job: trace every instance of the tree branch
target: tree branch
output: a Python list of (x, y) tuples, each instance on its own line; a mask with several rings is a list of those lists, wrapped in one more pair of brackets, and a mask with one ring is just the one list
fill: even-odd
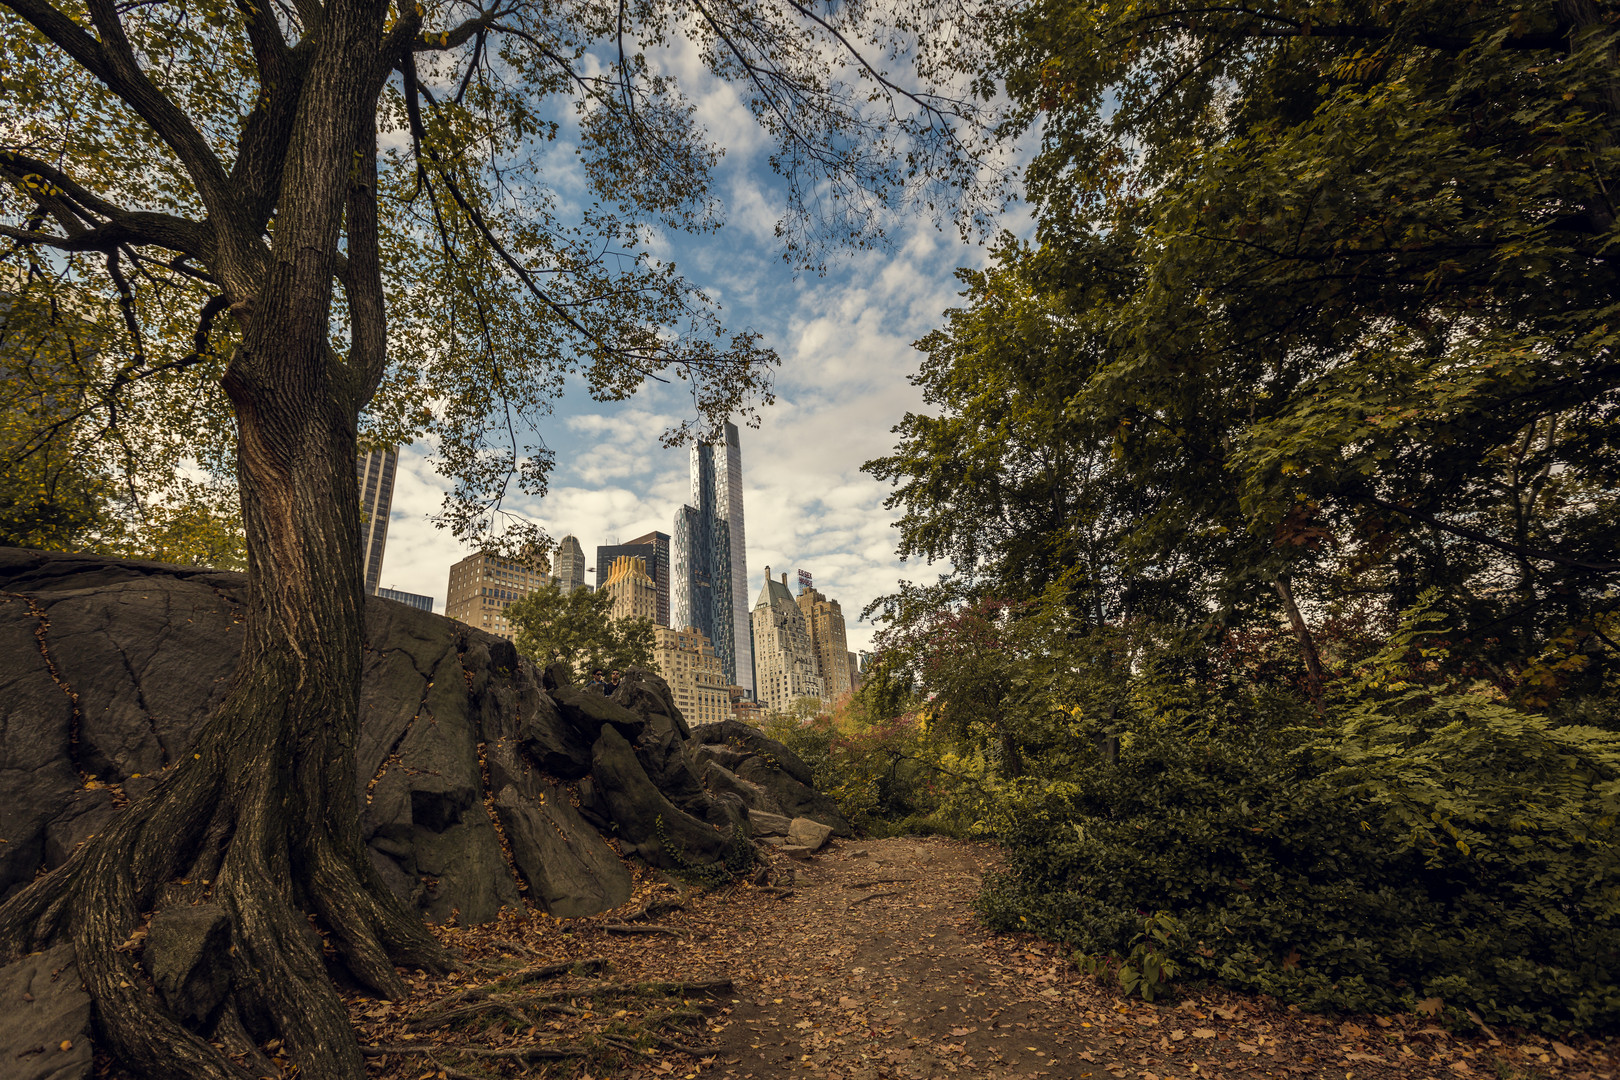
[(1497, 539), (1483, 532), (1445, 521), (1427, 513), (1372, 496), (1361, 496), (1364, 500), (1383, 509), (1424, 522), (1439, 530), (1484, 544), (1499, 550), (1528, 558), (1551, 562), (1574, 569), (1603, 573), (1620, 570), (1620, 563), (1591, 561)]
[(359, 161), (346, 198), (347, 257), (340, 267), (340, 279), (348, 302), (350, 318), (350, 368), (356, 381), (356, 408), (363, 409), (380, 384), (386, 365), (386, 311), (380, 258), (377, 192), (377, 131), (375, 110), (363, 110), (357, 142), (364, 157)]
[(41, 245), (68, 252), (109, 252), (128, 244), (155, 245), (196, 258), (206, 263), (210, 262), (215, 252), (215, 246), (199, 225), (182, 219), (152, 212), (128, 212), (74, 236), (66, 237), (40, 231), (0, 225), (0, 234), (29, 245)]

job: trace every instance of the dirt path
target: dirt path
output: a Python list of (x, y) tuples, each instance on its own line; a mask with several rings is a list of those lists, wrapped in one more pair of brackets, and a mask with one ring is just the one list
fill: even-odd
[[(1620, 1067), (1612, 1042), (1451, 1034), (1418, 1017), (1334, 1019), (1305, 1015), (1217, 989), (1153, 1005), (1127, 1000), (1083, 977), (1051, 947), (1026, 935), (990, 935), (974, 919), (970, 904), (995, 853), (985, 846), (936, 838), (837, 843), (808, 863), (798, 863), (790, 896), (742, 886), (689, 900), (683, 910), (658, 917), (659, 932), (631, 935), (610, 928), (622, 912), (566, 923), (536, 918), (450, 935), (475, 954), (519, 946), (530, 961), (605, 956), (618, 979), (732, 979), (734, 988), (709, 1005), (698, 1053), (685, 1054), (666, 1047), (609, 1071), (617, 1077), (734, 1080), (926, 1080), (949, 1077), (1169, 1080), (1280, 1077), (1362, 1080), (1489, 1078), (1496, 1080), (1616, 1080)], [(603, 1065), (585, 1066), (557, 1065), (554, 1075), (604, 1077)], [(589, 1017), (591, 1001), (575, 1000)]]

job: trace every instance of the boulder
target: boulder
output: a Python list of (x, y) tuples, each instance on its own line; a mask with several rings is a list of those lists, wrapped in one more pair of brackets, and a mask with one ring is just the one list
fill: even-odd
[(622, 736), (628, 739), (638, 739), (647, 725), (646, 719), (608, 697), (584, 687), (562, 685), (551, 691), (550, 695), (557, 705), (563, 721), (579, 737), (593, 744), (604, 727), (611, 726)]
[[(723, 827), (718, 821), (701, 821), (680, 810), (656, 787), (638, 761), (634, 749), (613, 727), (604, 728), (593, 752), (593, 778), (615, 824), (625, 853), (638, 855), (652, 866), (666, 870), (688, 869), (705, 864), (736, 860), (738, 849), (747, 850), (746, 818), (740, 804), (727, 813), (727, 804), (716, 803), (723, 819), (730, 818)], [(745, 866), (750, 857), (739, 860)]]
[(784, 816), (783, 809), (765, 787), (743, 779), (719, 763), (712, 755), (714, 747), (700, 747), (696, 753), (702, 764), (700, 773), (704, 787), (713, 792), (728, 792), (737, 796), (749, 810), (750, 814), (761, 813), (772, 816)]
[(784, 816), (760, 811), (750, 810), (748, 815), (752, 834), (757, 837), (787, 837), (794, 820)]
[(63, 945), (46, 952), (27, 956), (0, 968), (0, 1074), (10, 1080), (83, 1080), (91, 1074), (93, 1057), (90, 1035), (91, 999), (80, 982), (71, 945)]
[(786, 834), (787, 844), (806, 847), (813, 851), (818, 850), (825, 844), (832, 833), (832, 829), (826, 825), (808, 818), (801, 817), (792, 819)]
[(673, 695), (664, 679), (656, 673), (644, 668), (632, 667), (622, 675), (620, 683), (610, 699), (645, 719), (656, 734), (671, 728), (684, 743), (692, 738), (691, 729), (674, 703)]
[(184, 1024), (203, 1031), (229, 991), (231, 982), (230, 925), (224, 910), (216, 904), (176, 905), (159, 911), (151, 920), (141, 960), (169, 1011)]
[(581, 917), (619, 906), (630, 899), (633, 883), (629, 870), (597, 832), (589, 827), (571, 806), (565, 789), (552, 788), (537, 800), (522, 797), (516, 787), (506, 787), (494, 801), (515, 865), (528, 886), (529, 898), (552, 915), (563, 918)]
[(694, 728), (691, 750), (704, 765), (703, 779), (711, 791), (728, 791), (739, 797), (750, 811), (809, 818), (829, 826), (837, 836), (853, 836), (853, 828), (838, 808), (837, 801), (814, 789), (810, 768), (785, 745), (738, 721), (730, 720)]
[(728, 720), (701, 726), (693, 731), (693, 737), (699, 744), (723, 746), (728, 745), (738, 750), (763, 756), (782, 772), (803, 785), (813, 786), (814, 780), (810, 767), (785, 745), (765, 735), (756, 728), (736, 720)]
[[(374, 864), (387, 885), (429, 919), (483, 922), (527, 899), (555, 915), (578, 917), (625, 903), (632, 879), (623, 857), (637, 857), (665, 870), (695, 870), (718, 862), (739, 871), (752, 859), (751, 825), (786, 836), (777, 818), (807, 817), (847, 832), (834, 804), (809, 788), (809, 768), (783, 746), (734, 721), (692, 731), (657, 674), (632, 668), (610, 698), (575, 685), (566, 664), (541, 668), (520, 658), (510, 642), (441, 616), (373, 596), (367, 599), (356, 761), (362, 831)], [(0, 900), (62, 861), (157, 784), (188, 749), (229, 686), (239, 660), (246, 581), (243, 575), (92, 556), (0, 549), (0, 838)], [(220, 970), (203, 962), (218, 953), (218, 918), (208, 910), (160, 910), (150, 941), (153, 980), (177, 1014), (200, 1028), (219, 1016)]]

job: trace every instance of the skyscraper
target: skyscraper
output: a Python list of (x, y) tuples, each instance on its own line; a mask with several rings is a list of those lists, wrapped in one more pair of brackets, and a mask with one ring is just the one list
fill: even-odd
[(550, 583), (551, 577), (546, 566), (509, 560), (491, 552), (479, 552), (463, 559), (450, 567), (447, 591), (446, 615), (509, 640), (515, 639), (515, 628), (504, 612), (509, 606)]
[(785, 572), (780, 582), (772, 579), (767, 565), (764, 585), (751, 615), (753, 635), (758, 651), (758, 701), (772, 712), (786, 712), (799, 699), (809, 697), (826, 700), (825, 684), (816, 670), (816, 657), (805, 615), (787, 587)]
[(671, 610), (671, 535), (654, 531), (620, 545), (600, 546), (596, 549), (596, 571), (598, 588), (602, 588), (616, 560), (621, 557), (628, 556), (641, 559), (657, 590), (658, 608), (654, 621), (656, 625), (669, 626)]
[(362, 516), (362, 569), (366, 594), (375, 594), (379, 584), (390, 513), (392, 492), (397, 469), (398, 451), (388, 447), (371, 447), (363, 450), (356, 461)]
[(598, 592), (607, 592), (612, 598), (611, 617), (615, 620), (631, 618), (644, 618), (650, 621), (655, 618), (657, 605), (655, 584), (647, 573), (642, 559), (631, 556), (620, 556), (614, 560), (607, 578), (598, 586)]
[(554, 569), (556, 580), (562, 592), (566, 594), (584, 586), (585, 582), (586, 561), (582, 546), (577, 538), (571, 534), (565, 536), (559, 541), (554, 562)]
[(850, 690), (850, 680), (845, 621), (838, 601), (829, 599), (809, 583), (809, 576), (801, 573), (801, 588), (797, 603), (804, 617), (816, 663), (817, 673), (822, 679), (824, 702), (830, 704)]
[[(674, 525), (670, 619), (676, 628), (695, 627), (711, 640), (727, 679), (753, 697), (755, 689), (752, 625), (747, 598), (747, 576), (740, 445), (736, 426), (727, 422), (720, 444), (694, 443), (691, 449), (692, 502), (677, 512)], [(717, 460), (716, 447), (724, 450)]]
[(683, 630), (655, 627), (655, 665), (669, 686), (671, 695), (687, 722), (693, 726), (732, 719), (732, 711), (728, 687), (710, 643), (699, 631), (689, 628)]
[(379, 588), (375, 593), (381, 598), (400, 602), (427, 612), (432, 612), (434, 605), (433, 597), (385, 588)]

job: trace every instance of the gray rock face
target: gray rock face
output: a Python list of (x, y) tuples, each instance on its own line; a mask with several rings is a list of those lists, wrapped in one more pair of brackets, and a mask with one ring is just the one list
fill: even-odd
[(660, 791), (638, 761), (635, 749), (611, 727), (604, 729), (594, 749), (593, 775), (608, 811), (616, 825), (626, 854), (635, 854), (659, 869), (678, 870), (724, 861), (746, 865), (750, 860), (745, 811), (736, 800), (711, 799), (703, 821), (680, 809)]
[(814, 789), (811, 769), (783, 744), (738, 721), (730, 720), (694, 728), (690, 750), (703, 764), (703, 779), (711, 790), (731, 792), (741, 799), (750, 812), (759, 811), (773, 815), (808, 818), (830, 827), (833, 834), (843, 837), (852, 836), (853, 828), (839, 810), (836, 801)]
[[(693, 869), (722, 860), (746, 863), (749, 806), (775, 806), (782, 793), (736, 776), (720, 776), (698, 745), (662, 679), (650, 672), (630, 670), (612, 699), (573, 685), (565, 666), (539, 671), (504, 640), (403, 604), (369, 599), (356, 760), (363, 833), (382, 878), (429, 919), (479, 923), (527, 900), (558, 916), (579, 917), (628, 900), (630, 873), (606, 838), (663, 869)], [(228, 686), (238, 663), (244, 576), (140, 562), (0, 548), (0, 838), (0, 898), (65, 860), (78, 843), (102, 830), (117, 812), (110, 784), (134, 801), (161, 783), (168, 765), (183, 756)], [(211, 984), (191, 985), (182, 935), (157, 951), (177, 972), (163, 991), (198, 1024), (212, 1006)], [(779, 811), (819, 818), (797, 788)], [(777, 756), (795, 776), (810, 773), (785, 751)]]
[(755, 810), (749, 810), (749, 818), (752, 834), (757, 837), (766, 838), (788, 837), (793, 818)]
[(792, 820), (786, 835), (787, 844), (806, 847), (812, 851), (819, 850), (827, 841), (832, 833), (832, 829), (826, 825), (801, 816)]
[(63, 945), (44, 953), (29, 955), (0, 968), (0, 1074), (10, 1080), (82, 1080), (90, 1075), (93, 1063), (90, 1030), (91, 999), (80, 983), (71, 946)]
[(584, 822), (570, 804), (566, 789), (552, 787), (539, 801), (526, 799), (512, 786), (502, 791), (495, 804), (506, 834), (516, 867), (528, 886), (531, 898), (550, 913), (563, 918), (579, 917), (614, 907), (629, 901), (633, 885), (630, 871), (602, 838)]

